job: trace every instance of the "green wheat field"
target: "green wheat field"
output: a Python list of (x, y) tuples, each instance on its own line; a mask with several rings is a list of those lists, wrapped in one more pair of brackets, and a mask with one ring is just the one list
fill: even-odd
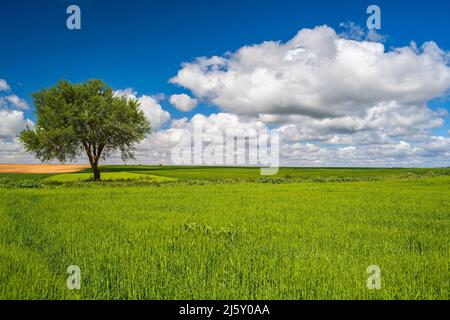
[[(450, 277), (450, 169), (332, 169), (284, 168), (274, 177), (260, 177), (258, 168), (236, 168), (141, 166), (104, 166), (102, 170), (102, 182), (85, 181), (91, 176), (88, 172), (52, 175), (48, 174), (0, 174), (0, 299), (330, 299), (449, 299)], [(81, 271), (81, 290), (72, 290), (66, 286), (69, 265), (78, 265)], [(367, 269), (371, 264), (381, 267), (381, 289), (368, 289), (367, 280), (370, 276)]]

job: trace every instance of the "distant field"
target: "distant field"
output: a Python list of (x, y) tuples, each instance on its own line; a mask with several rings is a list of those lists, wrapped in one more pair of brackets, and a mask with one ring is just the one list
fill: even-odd
[[(358, 178), (362, 179), (375, 178), (383, 179), (386, 178), (405, 178), (415, 176), (446, 175), (450, 175), (450, 168), (430, 169), (404, 168), (394, 168), (396, 169), (384, 168), (377, 169), (369, 168), (280, 168), (276, 177), (282, 177), (296, 179), (339, 178)], [(187, 180), (196, 179), (234, 179), (261, 178), (260, 172), (260, 168), (213, 167), (190, 167), (168, 166), (106, 166), (102, 168), (103, 172), (134, 172), (147, 173), (162, 176), (174, 177)]]
[[(107, 166), (102, 168), (104, 179), (130, 181), (110, 188), (111, 180), (100, 183), (81, 182), (89, 177), (89, 172), (47, 175), (22, 175), (0, 174), (0, 179), (39, 181), (29, 189), (14, 186), (0, 189), (0, 298), (35, 299), (369, 299), (449, 299), (450, 269), (450, 169), (346, 169), (282, 168), (274, 181), (261, 179), (258, 168), (206, 168), (139, 166)], [(66, 288), (66, 268), (70, 265), (79, 265), (82, 273), (82, 288), (78, 292)], [(382, 290), (369, 290), (366, 286), (368, 265), (379, 265), (382, 271)], [(145, 175), (160, 183), (136, 186), (134, 181), (145, 180)], [(205, 185), (195, 181), (211, 181)], [(69, 184), (55, 185), (46, 182)]]
[[(209, 180), (224, 179), (248, 179), (261, 178), (260, 172), (260, 168), (243, 167), (197, 167), (175, 166), (130, 166), (109, 165), (100, 167), (103, 174), (117, 173), (124, 174), (122, 173), (146, 174), (169, 177), (186, 180), (199, 179)], [(280, 177), (296, 179), (340, 178), (368, 179), (405, 178), (416, 176), (425, 176), (450, 175), (450, 168), (423, 169), (413, 168), (328, 168), (281, 168), (275, 177)], [(38, 175), (31, 174), (24, 172), (20, 174), (8, 174), (0, 172), (0, 177), (8, 177), (12, 179), (44, 179), (56, 174), (52, 173), (46, 173)], [(92, 169), (84, 167), (81, 170), (77, 167), (81, 173), (90, 173)]]

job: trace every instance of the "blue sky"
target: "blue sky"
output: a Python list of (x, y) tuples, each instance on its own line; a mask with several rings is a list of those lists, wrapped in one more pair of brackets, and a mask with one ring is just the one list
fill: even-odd
[[(231, 0), (227, 1), (209, 0), (188, 1), (184, 0), (149, 1), (139, 0), (119, 1), (93, 0), (75, 1), (53, 0), (3, 1), (0, 13), (0, 30), (3, 48), (0, 52), (0, 76), (8, 81), (15, 93), (31, 102), (29, 93), (53, 84), (61, 78), (76, 82), (99, 77), (115, 88), (133, 88), (141, 94), (148, 94), (184, 92), (167, 81), (177, 73), (181, 63), (199, 56), (221, 55), (227, 51), (233, 51), (244, 45), (258, 43), (268, 40), (288, 40), (301, 28), (326, 24), (338, 30), (341, 22), (352, 21), (364, 27), (367, 18), (366, 9), (374, 1), (307, 1)], [(450, 3), (444, 0), (426, 1), (395, 1), (376, 1), (382, 9), (382, 33), (388, 35), (386, 46), (404, 46), (413, 40), (420, 44), (433, 39), (442, 48), (450, 49), (450, 18)], [(82, 11), (82, 30), (72, 32), (66, 28), (66, 9), (69, 4), (78, 4)], [(176, 116), (180, 114), (168, 104), (164, 105)], [(199, 110), (208, 114), (217, 108), (205, 108)]]
[[(62, 78), (77, 82), (92, 78), (102, 79), (116, 89), (132, 88), (142, 95), (186, 93), (191, 94), (187, 86), (181, 87), (169, 82), (170, 78), (176, 76), (182, 63), (192, 61), (197, 57), (223, 56), (227, 51), (233, 52), (246, 45), (257, 44), (270, 40), (285, 42), (293, 38), (300, 29), (326, 25), (339, 32), (343, 31), (339, 24), (351, 21), (364, 28), (368, 16), (365, 11), (369, 4), (378, 4), (382, 11), (382, 28), (380, 33), (387, 36), (385, 43), (386, 50), (395, 47), (408, 46), (411, 40), (420, 45), (432, 39), (443, 50), (450, 51), (450, 18), (450, 2), (442, 0), (416, 1), (397, 0), (393, 1), (307, 1), (235, 0), (149, 1), (139, 0), (117, 1), (83, 0), (79, 1), (51, 0), (31, 1), (33, 0), (2, 1), (0, 16), (0, 37), (2, 44), (0, 51), (0, 79), (6, 80), (14, 94), (25, 100), (31, 105), (30, 93), (52, 85)], [(182, 112), (174, 108), (167, 99), (160, 102), (163, 108), (168, 111), (173, 119), (192, 116), (198, 113), (206, 115), (222, 110), (206, 99), (200, 99), (200, 105), (191, 112)], [(82, 30), (71, 31), (66, 28), (66, 7), (71, 4), (79, 5), (82, 13)], [(433, 134), (447, 136), (450, 128), (447, 115), (444, 126), (432, 129)], [(449, 102), (440, 100), (429, 103), (433, 110), (442, 107), (449, 109)], [(33, 108), (24, 111), (25, 117), (34, 120)]]

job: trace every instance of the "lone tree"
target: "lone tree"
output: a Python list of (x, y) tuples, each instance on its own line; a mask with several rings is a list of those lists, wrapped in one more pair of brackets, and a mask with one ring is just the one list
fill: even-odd
[(99, 80), (90, 80), (84, 83), (75, 84), (62, 80), (52, 87), (32, 94), (36, 111), (37, 121), (35, 128), (28, 128), (20, 133), (19, 138), (23, 143), (27, 151), (32, 153), (43, 162), (47, 162), (53, 159), (57, 159), (61, 162), (72, 161), (85, 152), (92, 168), (94, 180), (100, 180), (99, 160), (104, 159), (115, 150), (120, 150), (123, 160), (134, 158), (134, 145), (143, 139), (145, 135), (151, 133), (151, 125), (139, 108), (139, 101), (125, 97), (115, 96), (113, 90), (103, 82)]

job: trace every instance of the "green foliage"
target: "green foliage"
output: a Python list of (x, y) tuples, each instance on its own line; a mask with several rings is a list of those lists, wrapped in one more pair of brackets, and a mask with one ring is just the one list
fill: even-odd
[(37, 180), (29, 179), (13, 180), (9, 178), (5, 177), (1, 178), (0, 179), (0, 187), (7, 188), (37, 188), (42, 187), (42, 183), (41, 182)]
[(0, 187), (9, 188), (7, 187), (12, 187), (14, 185), (14, 181), (12, 179), (5, 177), (0, 177)]
[(43, 174), (37, 173), (39, 174), (33, 173), (0, 173), (0, 179), (3, 178), (7, 178), (13, 181), (26, 180), (39, 180), (44, 179), (53, 175), (55, 174)]
[(294, 180), (290, 178), (282, 177), (273, 176), (275, 177), (268, 176), (270, 177), (265, 177), (258, 179), (258, 182), (264, 183), (279, 184), (290, 183), (294, 182)]
[(45, 162), (55, 159), (61, 162), (71, 161), (82, 154), (86, 154), (94, 171), (94, 179), (99, 178), (98, 163), (116, 150), (120, 150), (123, 160), (133, 158), (134, 145), (143, 139), (151, 130), (150, 125), (140, 108), (137, 100), (115, 96), (112, 89), (100, 80), (92, 80), (79, 84), (73, 84), (66, 81), (61, 81), (53, 87), (32, 94), (36, 111), (37, 119), (36, 128), (28, 128), (22, 132), (19, 137), (28, 152), (33, 153), (35, 157)]
[[(144, 173), (130, 172), (107, 172), (102, 174), (102, 181), (126, 181), (147, 180), (157, 182), (171, 181), (175, 181), (177, 179), (166, 177), (161, 177), (148, 174)], [(51, 177), (45, 179), (44, 182), (67, 182), (88, 181), (92, 181), (92, 176), (88, 173), (69, 173), (67, 174), (63, 174), (55, 175)]]

